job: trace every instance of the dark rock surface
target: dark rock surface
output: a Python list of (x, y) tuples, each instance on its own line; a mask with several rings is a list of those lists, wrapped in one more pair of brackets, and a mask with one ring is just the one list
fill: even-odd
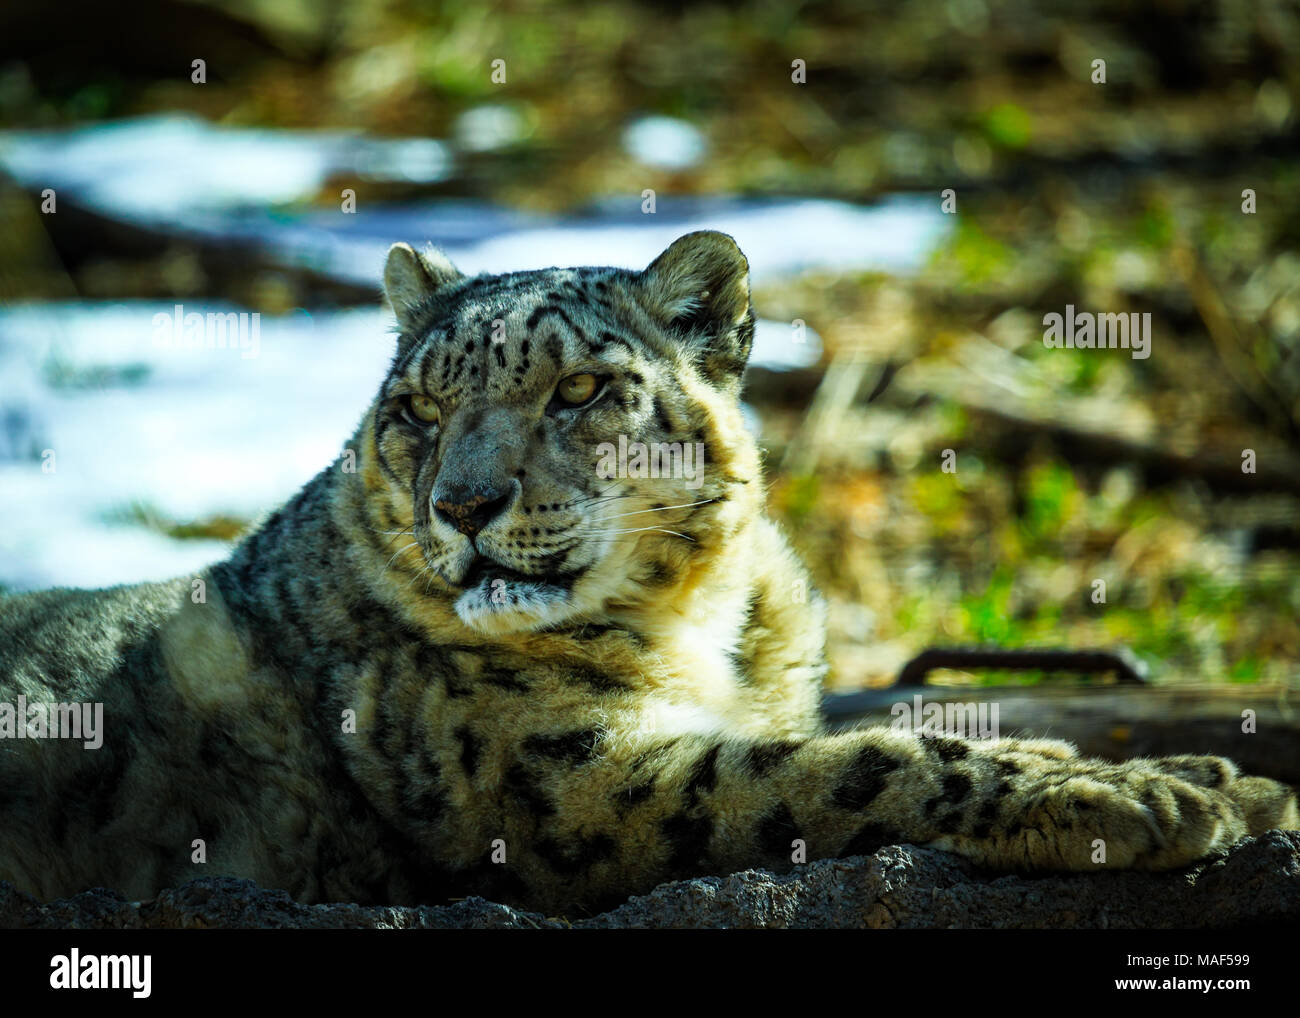
[(887, 847), (870, 856), (813, 862), (784, 877), (757, 870), (666, 884), (611, 911), (591, 918), (547, 918), (475, 897), (443, 907), (301, 905), (281, 891), (263, 889), (248, 881), (226, 878), (199, 879), (144, 902), (129, 902), (115, 892), (99, 888), (45, 905), (0, 881), (0, 927), (59, 929), (170, 928), (395, 928), (399, 929), (578, 928), (1222, 928), (1300, 923), (1300, 832), (1273, 832), (1239, 843), (1231, 851), (1187, 871), (1162, 874), (1127, 872), (1033, 876), (984, 873), (951, 854), (910, 846)]

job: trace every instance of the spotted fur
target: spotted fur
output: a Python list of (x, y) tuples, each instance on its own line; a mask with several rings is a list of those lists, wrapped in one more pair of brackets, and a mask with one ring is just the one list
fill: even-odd
[[(395, 358), (375, 400), (339, 458), (199, 578), (101, 591), (50, 591), (0, 601), (0, 700), (103, 702), (104, 744), (0, 740), (0, 877), (46, 899), (105, 884), (136, 898), (199, 875), (233, 874), (286, 890), (302, 901), (436, 902), (473, 892), (554, 911), (598, 907), (667, 879), (758, 866), (787, 871), (801, 859), (859, 854), (896, 841), (942, 846), (995, 868), (1092, 870), (1104, 840), (1107, 866), (1161, 869), (1187, 864), (1265, 827), (1298, 825), (1294, 796), (1280, 784), (1239, 775), (1228, 761), (1191, 757), (1112, 764), (1078, 758), (1061, 742), (930, 739), (881, 728), (828, 736), (817, 722), (823, 659), (823, 605), (764, 509), (758, 453), (739, 412), (738, 391), (753, 332), (746, 261), (729, 237), (705, 232), (680, 238), (644, 272), (580, 267), (466, 279), (439, 254), (394, 247), (384, 277), (400, 330)], [(600, 477), (599, 447), (619, 440), (689, 444), (704, 451), (698, 486), (681, 477)], [(558, 398), (557, 383), (583, 373), (599, 378), (599, 395), (577, 408)], [(430, 399), (436, 420), (413, 414), (411, 396)]]

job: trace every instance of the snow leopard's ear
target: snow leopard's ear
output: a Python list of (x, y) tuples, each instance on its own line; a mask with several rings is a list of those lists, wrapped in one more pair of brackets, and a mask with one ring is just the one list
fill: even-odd
[(701, 231), (685, 235), (674, 242), (640, 275), (641, 300), (649, 313), (693, 348), (706, 375), (718, 385), (740, 379), (752, 346), (755, 320), (750, 303), (748, 262), (732, 237), (716, 231)]
[(384, 290), (397, 318), (398, 326), (404, 335), (422, 331), (421, 326), (428, 327), (421, 314), (434, 294), (448, 284), (464, 277), (445, 255), (431, 247), (424, 253), (418, 253), (408, 244), (396, 243), (389, 250), (384, 272)]

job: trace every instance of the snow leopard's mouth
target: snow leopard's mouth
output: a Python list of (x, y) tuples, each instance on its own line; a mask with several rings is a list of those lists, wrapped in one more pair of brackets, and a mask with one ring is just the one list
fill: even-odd
[(473, 561), (461, 580), (459, 585), (468, 590), (486, 585), (490, 586), (492, 582), (498, 580), (506, 583), (545, 582), (544, 578), (529, 576), (500, 564), (484, 555), (480, 554)]
[(488, 598), (489, 603), (505, 606), (513, 600), (512, 595), (526, 594), (565, 597), (581, 572), (527, 574), (502, 564), (480, 553), (472, 562), (458, 585), (468, 594), (475, 593)]
[(571, 609), (572, 586), (580, 574), (575, 573), (556, 576), (524, 574), (480, 555), (471, 564), (458, 585), (463, 589), (455, 601), (455, 611), (466, 624), (486, 632), (503, 632), (534, 628), (539, 624), (557, 620)]

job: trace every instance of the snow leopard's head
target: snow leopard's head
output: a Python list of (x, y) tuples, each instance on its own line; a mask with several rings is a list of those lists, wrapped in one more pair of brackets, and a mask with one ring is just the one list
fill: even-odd
[(688, 583), (694, 567), (752, 515), (759, 494), (757, 452), (741, 416), (737, 395), (754, 331), (746, 259), (730, 236), (700, 231), (678, 239), (643, 272), (611, 268), (552, 269), (466, 278), (443, 255), (395, 244), (385, 267), (385, 289), (396, 314), (399, 338), (396, 356), (369, 418), (363, 455), (367, 497), (396, 569), (421, 596), (451, 597), (463, 623), (487, 633), (524, 631), (601, 618)]

